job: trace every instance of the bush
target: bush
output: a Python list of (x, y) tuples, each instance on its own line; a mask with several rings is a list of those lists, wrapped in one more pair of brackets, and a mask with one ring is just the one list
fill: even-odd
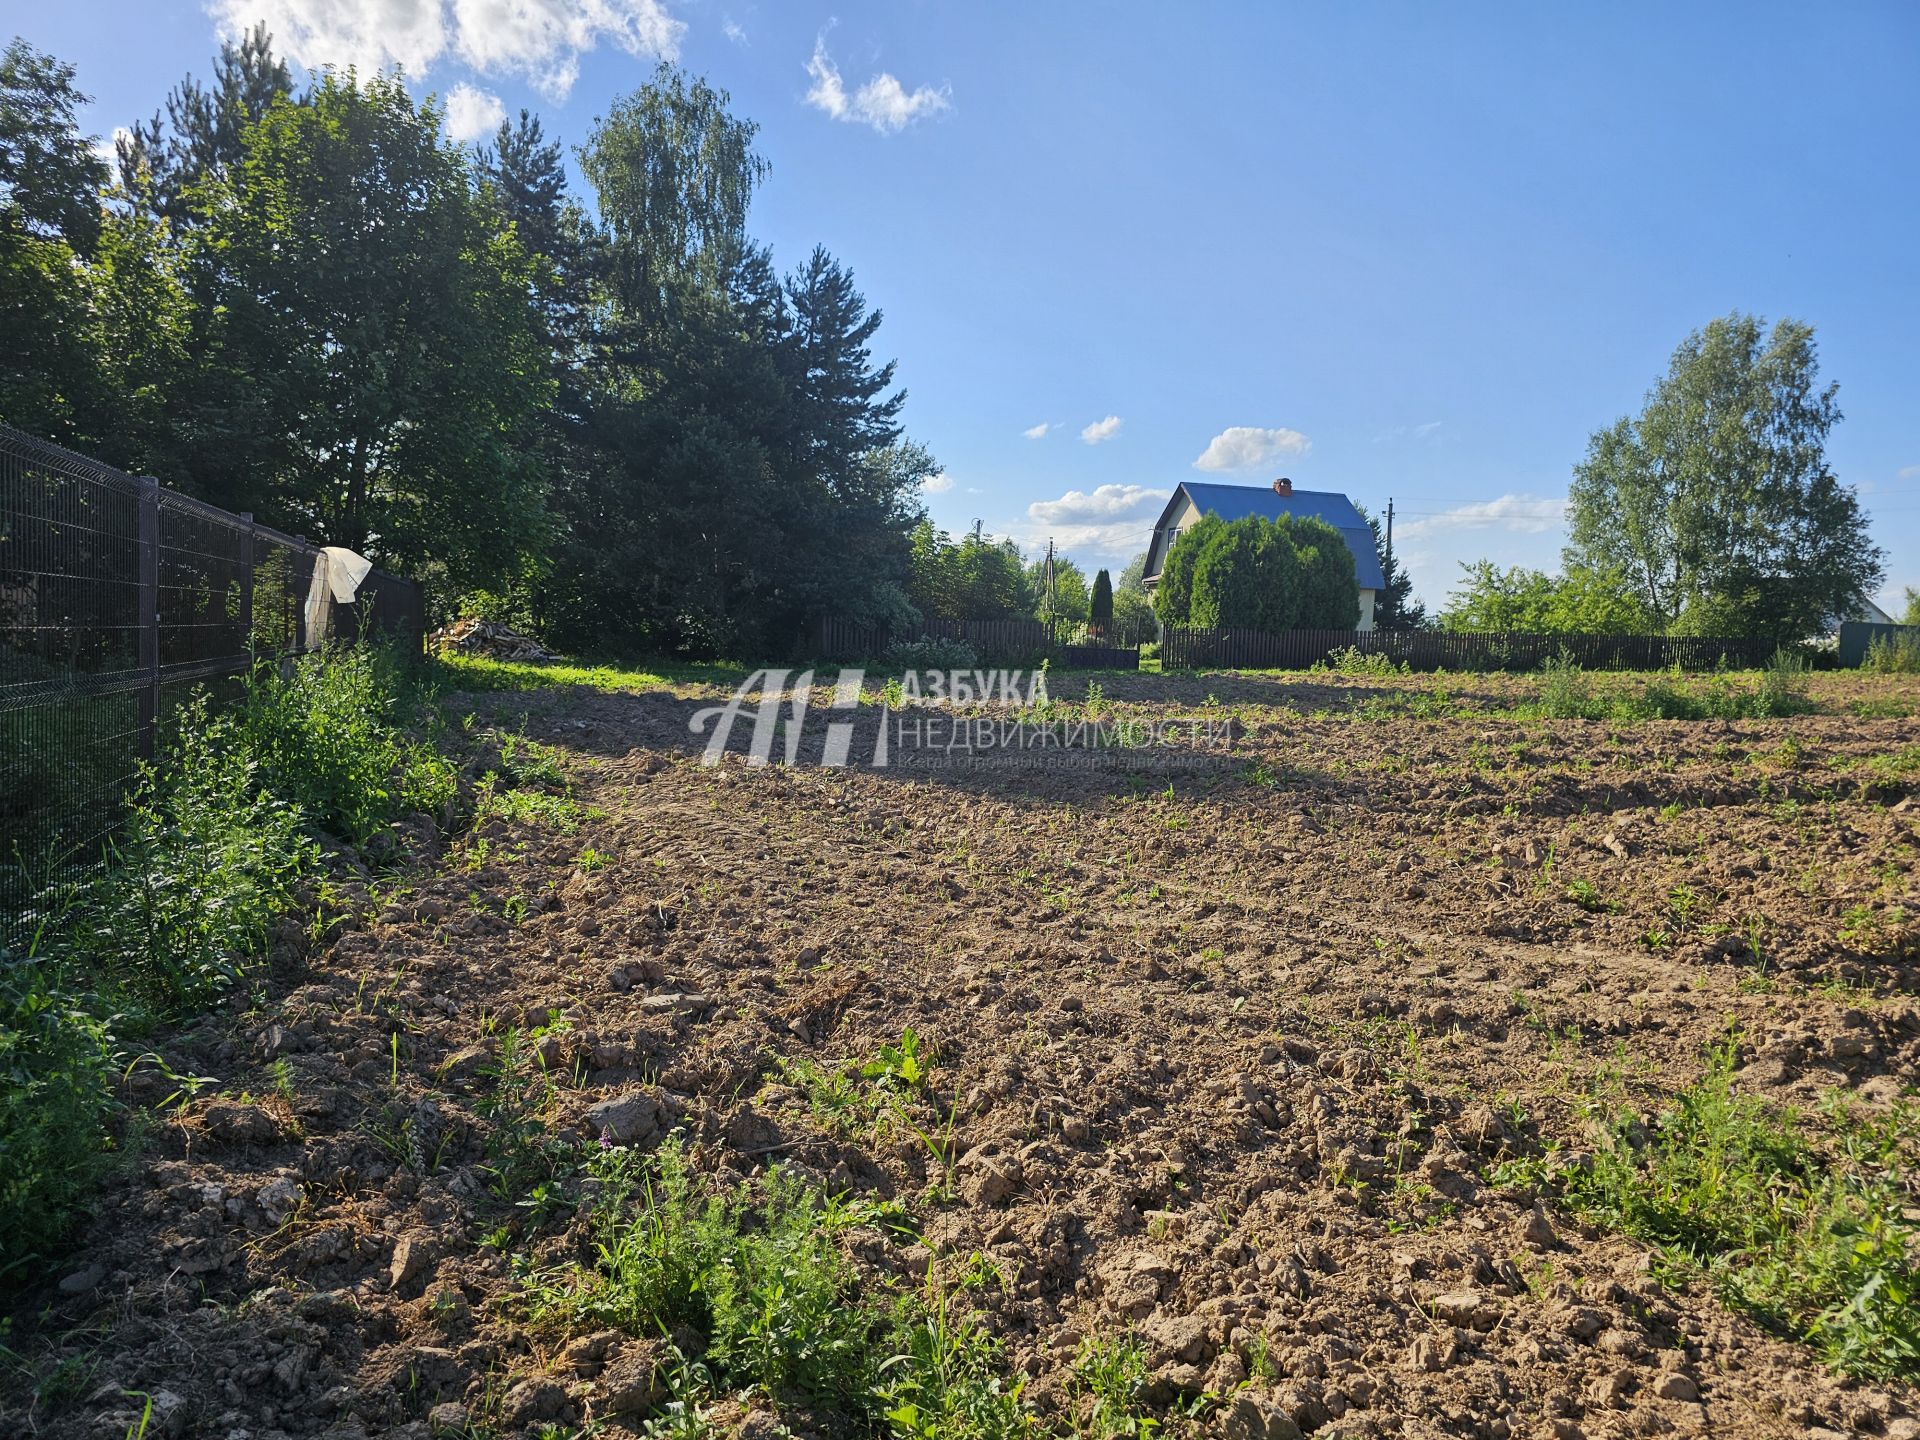
[(1256, 515), (1224, 524), (1211, 513), (1181, 534), (1170, 548), (1153, 604), (1165, 624), (1203, 628), (1248, 628), (1273, 633), (1296, 628), (1349, 630), (1360, 623), (1355, 559), (1339, 531), (1317, 519), (1286, 516), (1270, 521)]
[(116, 1068), (113, 1039), (89, 998), (76, 993), (64, 968), (36, 956), (0, 955), (0, 1238), (0, 1281), (60, 1239), (72, 1208), (87, 1196), (104, 1162), (104, 1122), (109, 1111)]
[(1806, 694), (1806, 662), (1794, 653), (1781, 648), (1761, 673), (1758, 687), (1752, 698), (1750, 712), (1756, 718), (1774, 718), (1805, 713), (1812, 708)]
[(1863, 671), (1885, 674), (1920, 674), (1920, 629), (1907, 629), (1892, 635), (1877, 638), (1869, 643), (1861, 667)]
[(179, 1013), (225, 989), (264, 948), (271, 922), (291, 905), (300, 884), (318, 864), (318, 847), (304, 831), (301, 809), (264, 792), (236, 721), (209, 718), (204, 694), (185, 705), (164, 769), (146, 772), (133, 798), (126, 824), (107, 864), (76, 886), (67, 933), (76, 958), (95, 972), (166, 1012)]
[(265, 666), (253, 676), (241, 715), (242, 742), (259, 765), (266, 784), (274, 793), (301, 806), (315, 825), (357, 842), (408, 812), (440, 812), (457, 793), (453, 769), (428, 741), (402, 731), (393, 714), (411, 694), (394, 656), (377, 649), (336, 647), (301, 661), (284, 677)]
[(694, 1406), (743, 1389), (769, 1392), (852, 1422), (826, 1427), (840, 1433), (889, 1433), (918, 1440), (990, 1440), (1038, 1433), (997, 1340), (932, 1282), (922, 1292), (893, 1292), (864, 1278), (850, 1260), (844, 1232), (863, 1226), (905, 1221), (904, 1212), (823, 1195), (780, 1169), (720, 1194), (703, 1193), (678, 1138), (671, 1138), (650, 1159), (654, 1174), (643, 1179), (630, 1152), (612, 1151), (592, 1162), (601, 1190), (595, 1263), (527, 1277), (528, 1316), (534, 1329), (559, 1334), (610, 1326), (645, 1337), (690, 1327), (706, 1339), (698, 1365), (684, 1367), (679, 1400)]
[(1540, 673), (1540, 708), (1548, 718), (1561, 719), (1596, 718), (1596, 707), (1587, 676), (1579, 664), (1563, 651), (1560, 655), (1543, 662)]
[[(295, 907), (321, 860), (311, 818), (358, 837), (408, 809), (437, 808), (455, 793), (452, 767), (425, 743), (401, 733), (391, 715), (406, 693), (392, 665), (365, 652), (340, 650), (302, 663), (286, 679), (265, 670), (252, 676), (234, 714), (215, 718), (203, 693), (181, 706), (165, 763), (142, 773), (115, 843), (96, 868), (35, 901), (49, 918), (30, 957), (0, 955), (0, 1278), (58, 1241), (103, 1164), (118, 1056), (109, 1016), (126, 1026), (193, 1013), (240, 979), (265, 950), (275, 921)], [(521, 771), (537, 767), (539, 757), (523, 744), (511, 758)]]
[(979, 666), (979, 656), (975, 649), (964, 641), (949, 639), (937, 639), (924, 636), (915, 641), (899, 643), (888, 648), (881, 658), (884, 667), (904, 672), (970, 670)]
[(1324, 660), (1312, 666), (1311, 670), (1352, 675), (1384, 676), (1411, 673), (1410, 667), (1404, 664), (1397, 666), (1389, 656), (1379, 653), (1367, 654), (1357, 646), (1350, 646), (1331, 651)]

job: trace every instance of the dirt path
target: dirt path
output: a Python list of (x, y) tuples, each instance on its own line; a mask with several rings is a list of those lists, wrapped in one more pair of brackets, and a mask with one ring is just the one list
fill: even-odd
[[(1595, 1146), (1594, 1094), (1647, 1113), (1702, 1072), (1708, 1047), (1737, 1032), (1742, 1091), (1805, 1106), (1836, 1087), (1883, 1107), (1920, 1079), (1920, 1008), (1909, 998), (1914, 814), (1845, 763), (1914, 744), (1911, 721), (1826, 717), (1787, 722), (1545, 726), (1496, 717), (1355, 719), (1352, 687), (1221, 682), (1250, 732), (1220, 764), (1182, 775), (965, 767), (934, 773), (700, 764), (687, 716), (715, 695), (550, 693), (481, 702), (559, 752), (585, 811), (496, 814), (409, 888), (377, 894), (368, 919), (282, 967), (266, 1008), (213, 1021), (165, 1052), (170, 1068), (218, 1082), (153, 1125), (43, 1319), (18, 1321), (26, 1370), (7, 1381), (8, 1433), (122, 1437), (155, 1395), (151, 1435), (420, 1435), (456, 1421), (499, 1434), (607, 1413), (603, 1357), (529, 1332), (512, 1302), (516, 1261), (558, 1266), (585, 1253), (560, 1196), (577, 1176), (555, 1152), (606, 1127), (603, 1101), (640, 1100), (642, 1141), (679, 1123), (701, 1171), (721, 1184), (778, 1163), (826, 1188), (901, 1201), (920, 1221), (919, 1245), (876, 1239), (861, 1255), (879, 1274), (987, 1264), (996, 1280), (973, 1291), (1040, 1413), (1072, 1416), (1071, 1363), (1085, 1335), (1133, 1327), (1162, 1413), (1198, 1393), (1250, 1396), (1269, 1434), (1412, 1435), (1920, 1435), (1920, 1393), (1836, 1379), (1806, 1345), (1767, 1334), (1697, 1283), (1673, 1288), (1651, 1274), (1647, 1249), (1488, 1178), (1501, 1160)], [(921, 1137), (902, 1124), (840, 1123), (805, 1078), (875, 1054), (912, 1029), (935, 1054)], [(1207, 700), (1142, 680), (1117, 687), (1122, 705)]]

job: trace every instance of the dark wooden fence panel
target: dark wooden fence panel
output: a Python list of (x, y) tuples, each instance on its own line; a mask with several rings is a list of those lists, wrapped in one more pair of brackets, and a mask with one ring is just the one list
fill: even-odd
[(1764, 664), (1774, 652), (1774, 642), (1748, 639), (1627, 635), (1559, 635), (1466, 633), (1438, 631), (1347, 631), (1303, 630), (1275, 633), (1238, 629), (1206, 630), (1170, 628), (1162, 639), (1160, 657), (1164, 668), (1300, 669), (1325, 661), (1337, 651), (1352, 649), (1364, 655), (1379, 655), (1415, 670), (1529, 670), (1562, 655), (1589, 669), (1709, 669), (1722, 662), (1743, 668)]

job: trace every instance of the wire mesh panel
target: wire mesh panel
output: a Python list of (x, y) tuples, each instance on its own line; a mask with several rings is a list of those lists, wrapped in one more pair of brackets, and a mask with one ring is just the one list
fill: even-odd
[(140, 483), (80, 456), (0, 429), (0, 836), (0, 913), (31, 933), (31, 896), (45, 885), (44, 867), (61, 856), (96, 848), (107, 833), (120, 796), (136, 771), (141, 718), (136, 697), (141, 619), (139, 572)]
[(255, 662), (318, 650), (329, 638), (378, 633), (404, 637), (409, 653), (419, 654), (425, 607), (417, 584), (374, 570), (363, 583), (366, 602), (335, 607), (320, 548), (0, 425), (0, 948), (18, 949), (39, 924), (35, 900), (65, 866), (92, 862), (117, 823), (142, 759), (163, 753), (157, 740), (175, 706), (197, 686), (245, 671)]

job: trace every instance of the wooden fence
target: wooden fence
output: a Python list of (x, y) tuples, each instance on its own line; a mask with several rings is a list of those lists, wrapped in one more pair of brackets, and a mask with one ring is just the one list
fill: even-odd
[(1210, 630), (1171, 628), (1163, 636), (1159, 655), (1165, 670), (1201, 668), (1300, 669), (1326, 660), (1336, 652), (1350, 649), (1417, 670), (1483, 671), (1536, 669), (1544, 662), (1563, 655), (1588, 669), (1710, 669), (1722, 662), (1739, 668), (1764, 665), (1777, 648), (1771, 640), (1630, 635), (1509, 634), (1414, 631), (1299, 630), (1275, 633), (1238, 629)]

